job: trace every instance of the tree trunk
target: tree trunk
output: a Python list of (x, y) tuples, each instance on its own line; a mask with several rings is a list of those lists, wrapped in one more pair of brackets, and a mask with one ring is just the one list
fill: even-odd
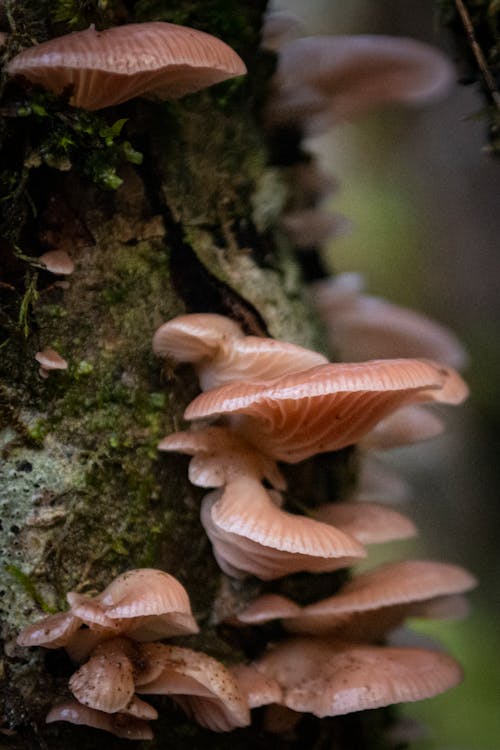
[[(67, 679), (74, 668), (61, 651), (28, 650), (15, 645), (18, 631), (47, 612), (66, 609), (66, 591), (97, 592), (125, 569), (146, 566), (168, 570), (187, 587), (202, 634), (179, 641), (230, 663), (258, 652), (268, 635), (236, 632), (218, 623), (261, 586), (256, 582), (234, 582), (220, 574), (198, 516), (200, 493), (188, 483), (185, 458), (157, 454), (156, 442), (181, 424), (183, 410), (198, 390), (191, 367), (169, 371), (152, 355), (151, 338), (158, 325), (182, 311), (217, 312), (239, 321), (247, 333), (268, 334), (318, 349), (318, 325), (306, 301), (298, 267), (285, 241), (272, 232), (287, 192), (277, 169), (272, 166), (256, 113), (274, 59), (257, 51), (264, 0), (183, 2), (101, 2), (12, 0), (3, 6), (3, 25), (11, 31), (4, 49), (8, 58), (19, 48), (95, 22), (100, 28), (118, 23), (159, 19), (196, 26), (223, 38), (246, 58), (249, 77), (165, 105), (138, 100), (94, 114), (73, 109), (57, 97), (4, 80), (2, 115), (2, 232), (0, 441), (3, 452), (1, 467), (0, 589), (4, 651), (1, 670), (2, 720), (0, 743), (13, 748), (129, 748), (129, 743), (90, 729), (61, 723), (45, 727), (44, 718), (50, 706), (68, 696)], [(154, 724), (156, 739), (143, 747), (299, 747), (336, 748), (373, 746), (380, 712), (332, 721), (305, 720), (293, 737), (278, 740), (262, 731), (258, 711), (251, 728), (220, 736), (195, 726), (166, 699), (159, 702), (162, 718)], [(297, 492), (313, 473), (321, 476), (310, 502), (324, 498), (326, 485), (341, 487), (350, 473), (352, 451), (306, 463), (292, 474)], [(39, 267), (36, 258), (44, 251), (63, 248), (71, 253), (77, 267), (65, 284)], [(50, 346), (67, 360), (69, 369), (40, 377), (34, 355)], [(330, 576), (296, 576), (272, 589), (318, 594)]]

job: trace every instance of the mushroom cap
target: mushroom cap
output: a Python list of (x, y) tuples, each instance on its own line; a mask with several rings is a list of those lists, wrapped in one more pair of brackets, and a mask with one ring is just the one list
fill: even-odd
[(224, 384), (242, 380), (263, 381), (292, 372), (313, 367), (328, 362), (324, 355), (293, 344), (265, 337), (244, 336), (238, 325), (224, 316), (200, 313), (178, 317), (162, 325), (155, 333), (153, 340), (153, 350), (161, 356), (169, 356), (180, 362), (191, 362), (196, 365), (202, 390), (207, 390)]
[(20, 75), (58, 94), (72, 86), (71, 105), (93, 110), (115, 105), (138, 96), (150, 96), (161, 99), (177, 98), (247, 72), (244, 63), (230, 47), (220, 40), (202, 31), (164, 22), (151, 22), (139, 24), (130, 24), (97, 31), (92, 27), (84, 31), (74, 32), (26, 49), (11, 60), (7, 68), (10, 75)]
[[(377, 35), (356, 36), (319, 36), (296, 39), (282, 46), (273, 83), (274, 95), (268, 107), (268, 117), (273, 124), (282, 124), (290, 121), (302, 124), (315, 117), (311, 130), (320, 132), (339, 121), (350, 119), (377, 106), (390, 103), (419, 104), (435, 100), (447, 92), (453, 80), (453, 68), (445, 56), (428, 45), (412, 39)], [(301, 109), (294, 101), (298, 90), (303, 99), (310, 97), (311, 103)]]
[(312, 512), (312, 517), (321, 522), (333, 525), (352, 536), (364, 545), (410, 538), (417, 534), (416, 527), (410, 519), (389, 507), (379, 503), (368, 502), (341, 502), (327, 503), (320, 506)]
[[(374, 569), (360, 574), (346, 583), (337, 594), (304, 607), (300, 616), (291, 618), (286, 622), (286, 627), (294, 632), (314, 633), (351, 632), (351, 637), (376, 637), (399, 624), (408, 616), (426, 616), (433, 611), (413, 606), (418, 602), (428, 602), (440, 597), (464, 593), (476, 586), (476, 581), (470, 573), (459, 566), (422, 560), (387, 563)], [(373, 616), (360, 617), (360, 613), (373, 612)]]
[(187, 407), (184, 418), (193, 420), (223, 416), (232, 418), (231, 425), (250, 442), (275, 459), (294, 464), (319, 452), (334, 451), (357, 442), (380, 421), (405, 404), (434, 401), (457, 404), (464, 400), (468, 392), (465, 383), (455, 371), (430, 361), (407, 359), (398, 359), (349, 364), (328, 364), (275, 379), (266, 384), (243, 382), (232, 383), (201, 394)]
[(81, 620), (74, 616), (73, 612), (65, 612), (50, 615), (24, 628), (19, 634), (17, 638), (18, 645), (26, 647), (37, 646), (42, 646), (49, 649), (55, 649), (66, 645), (71, 639), (81, 625)]
[(264, 15), (263, 24), (261, 34), (261, 48), (271, 51), (278, 51), (283, 45), (286, 42), (301, 35), (304, 29), (303, 21), (293, 13), (287, 10), (276, 9), (274, 10), (268, 10)]
[(118, 576), (96, 597), (100, 604), (104, 606), (107, 617), (121, 619), (164, 614), (171, 612), (180, 612), (191, 615), (191, 608), (187, 592), (177, 579), (165, 572), (155, 569), (143, 568), (128, 571)]
[(38, 258), (39, 262), (43, 264), (49, 272), (60, 275), (69, 275), (73, 273), (74, 269), (74, 263), (66, 251), (62, 250), (52, 250), (54, 251), (49, 251), (43, 254)]
[(175, 695), (175, 700), (181, 705), (188, 715), (203, 726), (215, 731), (229, 731), (237, 727), (247, 726), (250, 722), (249, 710), (246, 701), (233, 677), (227, 668), (215, 659), (203, 653), (180, 647), (156, 645), (157, 659), (162, 662), (163, 668), (160, 674), (153, 680), (139, 687), (139, 692), (150, 694), (156, 693)]
[(110, 647), (94, 655), (73, 674), (69, 682), (70, 689), (80, 703), (106, 713), (116, 713), (126, 708), (134, 696), (134, 672), (132, 662), (119, 646), (112, 643)]
[(257, 668), (276, 680), (283, 687), (284, 705), (296, 711), (310, 712), (319, 717), (333, 716), (405, 702), (410, 702), (434, 696), (458, 684), (462, 677), (460, 666), (448, 655), (422, 649), (406, 648), (393, 648), (337, 642), (325, 639), (312, 639), (299, 638), (281, 643), (265, 654), (256, 664)]
[(467, 362), (467, 355), (461, 343), (452, 331), (421, 313), (400, 306), (380, 298), (363, 294), (363, 277), (358, 274), (340, 274), (334, 277), (314, 284), (312, 298), (321, 315), (327, 324), (331, 345), (342, 360), (359, 361), (372, 358), (417, 357), (434, 359), (461, 370)]
[(343, 216), (324, 209), (314, 207), (298, 209), (287, 213), (281, 218), (281, 226), (295, 246), (302, 249), (311, 249), (347, 232), (352, 224)]
[(162, 440), (157, 449), (164, 451), (175, 451), (194, 456), (189, 465), (189, 480), (198, 487), (220, 487), (236, 477), (244, 475), (260, 479), (267, 479), (275, 489), (285, 489), (286, 483), (275, 462), (252, 445), (248, 443), (233, 431), (223, 427), (212, 426), (197, 430), (173, 433)]
[(66, 370), (68, 367), (68, 363), (54, 350), (50, 348), (47, 348), (35, 354), (35, 359), (45, 371), (54, 370)]
[(140, 719), (121, 714), (112, 715), (83, 705), (76, 700), (66, 702), (53, 707), (46, 718), (46, 723), (52, 723), (58, 721), (66, 721), (73, 724), (84, 725), (107, 731), (118, 737), (133, 740), (148, 740), (153, 739), (152, 731), (146, 722)]
[(365, 555), (363, 548), (352, 538), (338, 530), (305, 517), (291, 514), (281, 510), (274, 504), (272, 496), (259, 483), (242, 480), (227, 485), (224, 491), (209, 493), (202, 501), (201, 520), (213, 547), (213, 552), (221, 569), (229, 575), (238, 578), (254, 575), (264, 580), (272, 580), (297, 571), (317, 572), (334, 570), (348, 565)]

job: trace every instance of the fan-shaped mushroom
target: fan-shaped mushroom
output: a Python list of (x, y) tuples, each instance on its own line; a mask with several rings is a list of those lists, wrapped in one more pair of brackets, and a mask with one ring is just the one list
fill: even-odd
[(134, 97), (145, 96), (162, 99), (171, 99), (181, 97), (246, 72), (245, 64), (230, 47), (220, 40), (204, 32), (170, 23), (152, 22), (139, 24), (130, 24), (97, 31), (92, 25), (89, 29), (62, 36), (26, 49), (14, 57), (6, 67), (11, 76), (19, 75), (58, 94), (71, 89), (70, 103), (77, 107), (94, 110), (118, 104)]

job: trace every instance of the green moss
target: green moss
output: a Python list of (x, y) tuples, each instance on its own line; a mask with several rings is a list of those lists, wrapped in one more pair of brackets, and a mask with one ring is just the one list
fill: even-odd
[(30, 577), (19, 568), (14, 565), (6, 565), (5, 568), (6, 572), (12, 576), (23, 588), (28, 595), (40, 608), (44, 613), (53, 613), (57, 611), (56, 609), (48, 605), (37, 590), (36, 587)]

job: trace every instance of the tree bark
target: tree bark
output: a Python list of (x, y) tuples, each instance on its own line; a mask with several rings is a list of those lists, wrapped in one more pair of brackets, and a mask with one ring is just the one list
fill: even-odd
[[(186, 23), (222, 37), (243, 55), (250, 69), (246, 81), (226, 84), (173, 103), (160, 104), (137, 100), (96, 114), (74, 110), (61, 99), (4, 78), (1, 129), (2, 185), (0, 417), (1, 465), (0, 594), (4, 651), (1, 666), (2, 719), (0, 745), (13, 748), (122, 748), (130, 743), (84, 727), (43, 723), (49, 707), (68, 696), (67, 679), (74, 668), (62, 652), (20, 649), (14, 639), (21, 628), (48, 612), (66, 609), (66, 591), (98, 592), (123, 570), (144, 566), (161, 568), (176, 576), (188, 590), (202, 633), (178, 642), (203, 650), (228, 663), (254, 655), (276, 631), (238, 633), (219, 623), (261, 587), (257, 581), (234, 582), (220, 574), (198, 519), (200, 494), (187, 480), (187, 460), (177, 456), (157, 456), (156, 442), (181, 424), (183, 410), (198, 390), (191, 368), (166, 369), (151, 353), (151, 338), (158, 325), (182, 311), (216, 312), (235, 318), (248, 333), (268, 334), (318, 349), (319, 327), (306, 299), (298, 265), (285, 241), (273, 231), (287, 192), (278, 170), (270, 165), (270, 154), (258, 120), (258, 104), (274, 60), (258, 51), (259, 32), (265, 1), (107, 2), (11, 0), (3, 5), (2, 22), (9, 35), (4, 51), (6, 59), (19, 48), (94, 22), (100, 26), (153, 19)], [(305, 720), (294, 735), (278, 740), (262, 731), (258, 711), (251, 728), (221, 736), (196, 727), (166, 700), (157, 703), (162, 715), (154, 728), (156, 739), (143, 747), (297, 747), (333, 748), (375, 746), (374, 737), (385, 713), (332, 721)], [(342, 487), (351, 475), (352, 451), (344, 451), (293, 470), (295, 493), (314, 475), (321, 477), (307, 494), (312, 502), (325, 498), (328, 486)], [(40, 268), (36, 259), (44, 250), (68, 249), (77, 267), (65, 284)], [(296, 576), (272, 588), (310, 597), (332, 584), (330, 576)], [(55, 348), (68, 362), (68, 369), (40, 378), (34, 354), (47, 347)]]

